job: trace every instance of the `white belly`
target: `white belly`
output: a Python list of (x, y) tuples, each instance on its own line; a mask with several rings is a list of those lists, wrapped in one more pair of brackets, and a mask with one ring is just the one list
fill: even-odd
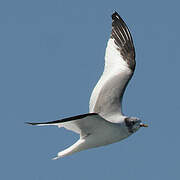
[(119, 124), (114, 124), (111, 126), (103, 127), (102, 129), (98, 129), (98, 131), (91, 134), (84, 138), (85, 142), (84, 145), (84, 149), (92, 148), (96, 147), (103, 146), (117, 142), (122, 140), (130, 135), (130, 134), (124, 126), (120, 126)]

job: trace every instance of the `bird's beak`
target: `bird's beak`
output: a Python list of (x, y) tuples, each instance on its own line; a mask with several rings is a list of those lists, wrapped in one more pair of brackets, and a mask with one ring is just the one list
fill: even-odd
[(148, 127), (148, 124), (146, 124), (140, 123), (140, 127)]

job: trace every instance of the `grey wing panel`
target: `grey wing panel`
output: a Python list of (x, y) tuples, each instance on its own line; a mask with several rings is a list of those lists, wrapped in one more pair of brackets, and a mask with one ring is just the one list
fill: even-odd
[(105, 117), (118, 112), (122, 114), (122, 100), (125, 89), (131, 77), (131, 74), (127, 76), (125, 72), (120, 72), (120, 73), (108, 79), (101, 89), (101, 90), (96, 101), (96, 103), (94, 106), (93, 111), (98, 113), (103, 117)]

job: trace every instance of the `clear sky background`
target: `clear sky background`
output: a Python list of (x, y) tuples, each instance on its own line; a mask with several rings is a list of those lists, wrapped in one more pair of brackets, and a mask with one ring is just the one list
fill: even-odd
[[(0, 179), (7, 180), (13, 179), (26, 180), (58, 180), (81, 179), (87, 180), (96, 179), (111, 180), (120, 179), (149, 180), (156, 179), (171, 180), (180, 180), (180, 121), (179, 116), (180, 106), (179, 102), (180, 82), (179, 68), (180, 64), (179, 54), (180, 50), (180, 21), (179, 0), (168, 1), (160, 0), (147, 1), (143, 0), (107, 0), (101, 1), (93, 0), (89, 1), (81, 0), (72, 1), (66, 0), (0, 0), (0, 131)], [(111, 29), (111, 15), (115, 10), (120, 14), (127, 24), (133, 36), (136, 49), (136, 58), (137, 64), (135, 73), (125, 93), (123, 105), (125, 114), (139, 117), (149, 123), (149, 128), (140, 129), (137, 133), (123, 141), (109, 146), (88, 150), (54, 161), (50, 160), (60, 151), (72, 144), (78, 139), (78, 135), (66, 130), (55, 127), (37, 127), (27, 126), (24, 122), (40, 122), (59, 119), (88, 112), (88, 107), (90, 95), (103, 70), (104, 64), (104, 56), (106, 45)]]

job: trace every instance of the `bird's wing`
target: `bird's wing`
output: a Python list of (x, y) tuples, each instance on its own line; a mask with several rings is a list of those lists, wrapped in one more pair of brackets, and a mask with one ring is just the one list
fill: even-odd
[(83, 137), (87, 135), (91, 134), (97, 130), (99, 128), (109, 126), (111, 123), (105, 120), (100, 116), (96, 113), (87, 113), (89, 114), (84, 114), (67, 118), (59, 120), (47, 122), (36, 123), (32, 123), (28, 122), (27, 124), (41, 126), (51, 125), (55, 125), (59, 127), (63, 127), (67, 129), (75, 132), (76, 133), (80, 134), (81, 137)]
[(90, 113), (97, 113), (106, 119), (106, 117), (111, 116), (111, 114), (115, 114), (118, 113), (122, 116), (122, 100), (123, 94), (127, 85), (133, 74), (135, 67), (135, 51), (132, 38), (129, 30), (127, 26), (117, 12), (112, 14), (112, 30), (110, 38), (107, 45), (105, 57), (105, 64), (104, 71), (100, 79), (94, 89), (91, 96), (90, 101)]

